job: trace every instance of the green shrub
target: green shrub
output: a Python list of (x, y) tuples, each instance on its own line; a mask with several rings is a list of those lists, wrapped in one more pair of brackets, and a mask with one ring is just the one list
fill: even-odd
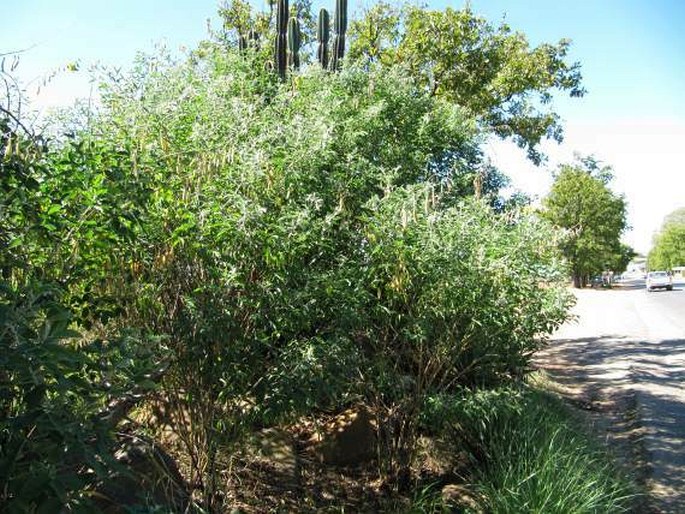
[(129, 337), (83, 343), (74, 339), (78, 334), (69, 329), (71, 315), (59, 302), (55, 291), (45, 288), (26, 288), (19, 290), (0, 283), (0, 502), (3, 512), (57, 512), (63, 509), (80, 512), (91, 512), (90, 494), (96, 484), (117, 467), (112, 455), (116, 423), (111, 416), (118, 416), (109, 403), (146, 392), (155, 385), (147, 378), (159, 368), (156, 357), (140, 339)]
[(208, 511), (214, 506), (218, 446), (236, 444), (249, 423), (268, 425), (326, 409), (340, 409), (359, 397), (374, 405), (383, 421), (381, 440), (389, 452), (381, 467), (396, 478), (408, 469), (422, 403), (430, 396), (521, 376), (539, 339), (563, 321), (569, 298), (562, 291), (563, 267), (554, 246), (555, 233), (532, 215), (516, 212), (498, 216), (484, 201), (461, 201), (462, 184), (449, 163), (478, 163), (480, 137), (475, 123), (457, 106), (431, 96), (406, 77), (403, 69), (346, 69), (335, 75), (311, 68), (284, 84), (246, 55), (206, 42), (184, 62), (175, 63), (162, 56), (140, 57), (132, 74), (105, 77), (102, 105), (90, 123), (40, 157), (41, 178), (37, 212), (51, 237), (27, 231), (21, 245), (33, 249), (24, 258), (35, 277), (61, 283), (81, 325), (133, 326), (165, 337), (175, 359), (163, 382), (163, 397), (186, 423), (177, 427), (191, 461), (190, 482), (202, 489)]
[[(69, 143), (56, 152), (50, 152), (46, 140), (33, 134), (19, 117), (18, 107), (21, 103), (21, 87), (2, 72), (0, 79), (7, 86), (0, 117), (0, 512), (92, 512), (91, 496), (99, 482), (118, 469), (113, 456), (116, 424), (126, 412), (126, 405), (154, 387), (151, 377), (160, 373), (159, 346), (131, 331), (110, 330), (111, 337), (91, 338), (88, 342), (72, 329), (77, 325), (65, 303), (83, 313), (76, 291), (87, 294), (93, 285), (106, 281), (111, 240), (120, 241), (107, 220), (126, 219), (125, 196), (103, 186), (106, 174), (112, 172), (108, 162), (91, 157), (82, 144)], [(68, 285), (70, 293), (65, 300), (55, 282)], [(93, 298), (103, 298), (101, 287)]]
[[(245, 423), (273, 424), (321, 409), (336, 409), (359, 397), (375, 404), (391, 429), (384, 439), (400, 453), (390, 459), (390, 468), (406, 468), (420, 408), (426, 396), (466, 385), (493, 383), (523, 373), (538, 336), (549, 332), (563, 320), (568, 302), (560, 288), (563, 268), (552, 243), (554, 234), (531, 214), (496, 215), (485, 203), (455, 200), (451, 171), (439, 163), (477, 160), (479, 137), (474, 124), (458, 107), (430, 96), (396, 69), (345, 70), (332, 75), (313, 68), (282, 84), (243, 55), (207, 42), (186, 62), (172, 63), (163, 56), (141, 58), (131, 75), (106, 78), (102, 106), (93, 123), (44, 157), (43, 197), (52, 199), (42, 215), (55, 229), (51, 249), (29, 257), (65, 286), (82, 324), (112, 320), (166, 336), (176, 359), (164, 382), (165, 393), (174, 408), (189, 410), (190, 426), (204, 433), (199, 437), (183, 436), (196, 465), (190, 480), (206, 490), (219, 439), (238, 439)], [(247, 420), (236, 405), (253, 404)]]
[[(389, 457), (398, 461), (390, 467), (406, 468), (410, 461), (422, 405), (431, 398), (452, 394), (464, 386), (493, 385), (523, 376), (530, 357), (549, 333), (565, 319), (569, 299), (564, 289), (563, 267), (552, 243), (556, 235), (547, 225), (533, 216), (517, 213), (498, 215), (482, 202), (465, 200), (455, 207), (442, 207), (439, 192), (429, 185), (399, 188), (377, 201), (367, 227), (369, 263), (366, 267), (365, 281), (370, 287), (373, 301), (368, 308), (371, 315), (367, 344), (372, 348), (372, 381), (379, 409), (386, 409), (392, 420), (384, 425)], [(389, 454), (391, 448), (397, 455)]]

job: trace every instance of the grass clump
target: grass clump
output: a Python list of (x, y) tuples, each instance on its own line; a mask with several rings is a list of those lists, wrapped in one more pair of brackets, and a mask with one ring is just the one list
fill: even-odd
[(632, 484), (616, 469), (607, 453), (598, 447), (562, 402), (548, 393), (528, 388), (479, 392), (463, 402), (461, 431), (465, 441), (482, 462), (474, 476), (474, 488), (483, 499), (485, 511), (493, 514), (502, 513), (611, 513), (628, 512), (635, 495)]

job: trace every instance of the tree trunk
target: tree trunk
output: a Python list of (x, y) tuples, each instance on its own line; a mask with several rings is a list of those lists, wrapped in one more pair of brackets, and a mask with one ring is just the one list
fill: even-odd
[(581, 276), (580, 272), (574, 270), (573, 275), (573, 284), (575, 288), (580, 288), (582, 287), (581, 282)]

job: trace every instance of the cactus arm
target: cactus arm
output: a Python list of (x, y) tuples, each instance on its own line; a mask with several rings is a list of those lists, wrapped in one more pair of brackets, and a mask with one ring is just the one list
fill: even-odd
[(331, 61), (331, 68), (334, 70), (338, 70), (342, 64), (342, 60), (345, 52), (345, 37), (347, 26), (347, 0), (336, 0), (336, 7), (334, 19), (334, 29), (335, 35), (333, 41), (333, 53)]
[(277, 30), (275, 45), (275, 54), (274, 59), (276, 68), (280, 77), (284, 79), (286, 74), (287, 64), (287, 37), (288, 15), (288, 0), (278, 0), (277, 5), (277, 22), (276, 26)]
[(288, 58), (289, 64), (292, 69), (298, 70), (300, 66), (300, 58), (299, 53), (301, 41), (301, 35), (299, 23), (296, 17), (291, 17), (288, 23), (288, 30), (287, 34), (288, 46)]
[(329, 65), (329, 53), (328, 49), (330, 34), (330, 15), (326, 9), (322, 8), (319, 13), (317, 32), (318, 47), (317, 50), (317, 58), (322, 68), (327, 69)]

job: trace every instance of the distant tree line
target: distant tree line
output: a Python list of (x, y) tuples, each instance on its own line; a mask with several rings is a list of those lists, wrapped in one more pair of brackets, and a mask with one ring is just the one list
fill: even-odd
[(651, 270), (670, 270), (675, 267), (685, 266), (685, 208), (680, 208), (670, 214), (665, 218), (660, 230), (654, 238), (653, 245), (648, 255), (648, 265)]

